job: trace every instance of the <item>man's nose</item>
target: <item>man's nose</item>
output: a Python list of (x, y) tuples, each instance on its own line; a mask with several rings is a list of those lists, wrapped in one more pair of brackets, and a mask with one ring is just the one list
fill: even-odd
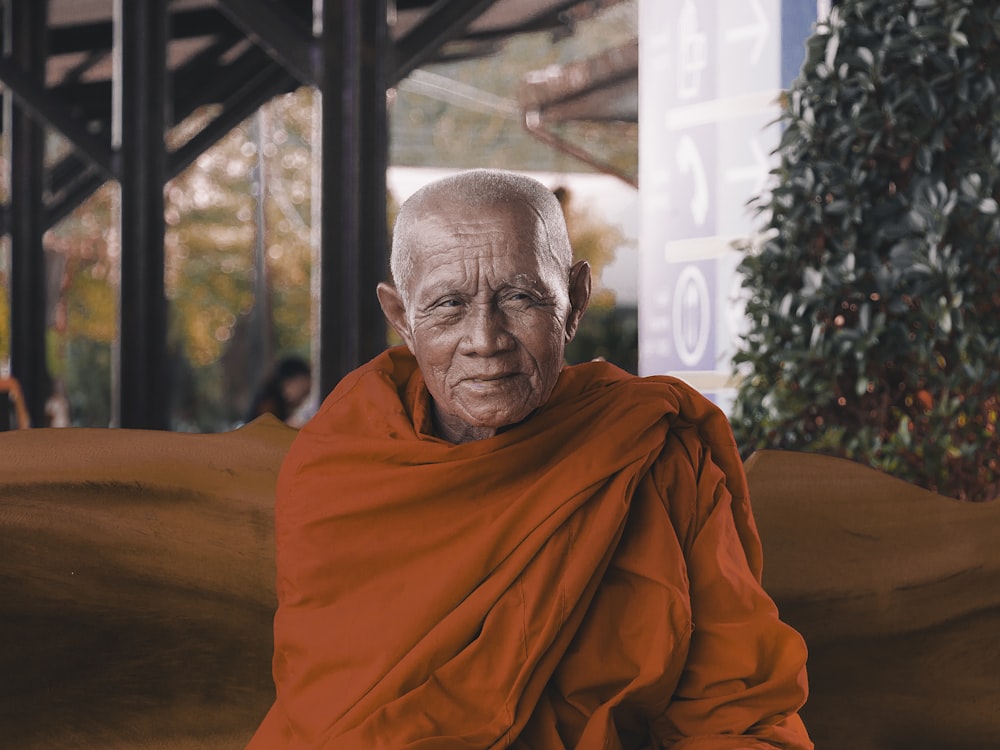
[(464, 353), (484, 356), (488, 356), (514, 348), (515, 340), (509, 330), (507, 318), (503, 311), (492, 305), (479, 305), (472, 308), (467, 319), (467, 328), (464, 340)]

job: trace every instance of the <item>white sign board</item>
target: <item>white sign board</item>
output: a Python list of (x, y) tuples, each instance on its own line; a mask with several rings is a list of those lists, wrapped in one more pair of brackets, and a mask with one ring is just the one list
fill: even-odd
[[(639, 0), (640, 49), (640, 255), (639, 332), (640, 374), (677, 374), (710, 394), (722, 390), (731, 370), (730, 360), (743, 318), (735, 269), (739, 259), (731, 244), (753, 232), (752, 215), (746, 203), (766, 185), (779, 135), (775, 122), (788, 55), (800, 54), (816, 13), (813, 7), (807, 30), (801, 21), (803, 0)], [(792, 38), (782, 39), (783, 26), (792, 30)], [(782, 3), (794, 5), (794, 13), (783, 8)]]

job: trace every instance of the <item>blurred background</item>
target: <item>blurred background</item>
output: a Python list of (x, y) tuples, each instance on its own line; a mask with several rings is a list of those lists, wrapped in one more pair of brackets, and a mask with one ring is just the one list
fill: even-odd
[[(107, 179), (88, 146), (113, 159), (123, 144), (110, 108), (102, 112), (93, 101), (118, 96), (114, 29), (128, 27), (109, 1), (33, 3), (6, 0), (4, 26), (8, 34), (35, 26), (36, 44), (25, 52), (9, 40), (1, 72), (6, 110), (0, 189), (7, 221), (0, 251), (0, 375), (18, 375), (34, 425), (147, 426), (204, 432), (230, 429), (245, 420), (256, 392), (279, 360), (293, 356), (320, 366), (318, 311), (322, 175), (319, 87), (287, 80), (286, 88), (222, 133), (229, 92), (211, 78), (229, 72), (256, 38), (258, 56), (288, 62), (248, 31), (239, 14), (265, 24), (275, 14), (304, 34), (311, 10), (295, 3), (167, 2), (149, 25), (167, 21), (164, 80), (173, 88), (165, 106), (167, 158), (183, 153), (190, 163), (163, 181), (163, 332), (141, 322), (157, 272), (122, 272), (128, 243), (150, 243), (127, 204), (148, 177)], [(380, 236), (387, 242), (397, 206), (419, 186), (450, 171), (475, 167), (498, 167), (531, 172), (558, 192), (566, 211), (575, 250), (594, 265), (598, 281), (594, 307), (570, 354), (574, 362), (602, 356), (631, 371), (637, 370), (637, 247), (638, 239), (637, 1), (533, 3), (479, 3), (479, 14), (458, 23), (448, 15), (448, 3), (388, 3), (387, 32), (398, 40), (420, 31), (420, 65), (386, 89), (384, 123), (363, 123), (362, 128), (385, 127), (385, 210), (361, 217), (386, 223)], [(170, 404), (128, 416), (129, 377), (141, 398)], [(251, 88), (262, 76), (249, 66), (231, 85)], [(144, 350), (148, 338), (165, 335), (162, 357)], [(26, 165), (18, 146), (38, 149), (40, 165)], [(570, 107), (540, 118), (547, 97)], [(212, 52), (219, 61), (213, 69), (187, 69)], [(322, 397), (324, 384), (317, 378), (306, 412)], [(194, 149), (212, 127), (218, 139), (205, 149)], [(179, 118), (181, 97), (201, 104)], [(382, 169), (378, 160), (356, 165), (362, 171)], [(137, 320), (139, 329), (130, 345), (127, 328)], [(37, 201), (10, 195), (36, 191)], [(24, 229), (21, 213), (37, 215)], [(343, 374), (330, 371), (326, 384)]]

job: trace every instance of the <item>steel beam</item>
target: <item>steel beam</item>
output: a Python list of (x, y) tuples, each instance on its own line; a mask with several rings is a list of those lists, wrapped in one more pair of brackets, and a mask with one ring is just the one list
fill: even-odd
[[(48, 314), (45, 258), (43, 244), (44, 145), (45, 135), (43, 128), (20, 103), (14, 106), (6, 106), (11, 146), (10, 236), (11, 241), (11, 373), (21, 384), (32, 425), (45, 425), (44, 407), (50, 385), (45, 345)], [(4, 46), (30, 82), (40, 89), (44, 89), (46, 3), (15, 2), (7, 4), (10, 34)]]
[(68, 168), (75, 163), (79, 168), (80, 172), (71, 179), (65, 178), (58, 181), (50, 171), (50, 189), (55, 197), (53, 201), (51, 197), (44, 214), (44, 227), (49, 230), (71, 213), (93, 194), (99, 188), (108, 181), (103, 174), (91, 168), (82, 160), (70, 163), (68, 158), (63, 160), (58, 166)]
[(361, 211), (362, 172), (361, 163), (362, 94), (361, 57), (365, 0), (328, 0), (322, 3), (321, 70), (321, 160), (318, 190), (320, 239), (318, 263), (314, 264), (313, 274), (318, 277), (319, 297), (314, 328), (314, 365), (321, 394), (329, 393), (340, 379), (360, 363), (360, 258), (362, 250)]
[(389, 47), (385, 0), (346, 0), (322, 4), (322, 137), (319, 193), (321, 238), (317, 273), (319, 296), (314, 348), (320, 393), (328, 393), (341, 377), (384, 348), (386, 328), (375, 294), (375, 285), (385, 277), (386, 256), (385, 181), (387, 151), (386, 82)]
[[(290, 90), (297, 83), (284, 69), (273, 63), (250, 79), (242, 79), (233, 94), (223, 104), (223, 108), (219, 115), (182, 146), (167, 155), (166, 180), (173, 179), (193, 163), (196, 159), (273, 97)], [(57, 199), (51, 203), (45, 214), (44, 226), (48, 229), (67, 216), (107, 180), (101, 174), (92, 171), (78, 176), (73, 185), (67, 185), (67, 178), (57, 179), (54, 173), (52, 181), (60, 187)], [(60, 174), (87, 168), (74, 156), (65, 158), (57, 167)], [(0, 216), (0, 231), (4, 226), (4, 217)]]
[(308, 85), (316, 85), (318, 64), (315, 41), (305, 26), (297, 21), (287, 12), (282, 12), (279, 5), (258, 0), (217, 0), (218, 9), (252, 41), (262, 48), (301, 82)]
[(165, 429), (169, 427), (170, 403), (169, 363), (167, 353), (167, 306), (164, 289), (164, 189), (166, 162), (164, 135), (169, 95), (166, 71), (166, 54), (168, 17), (167, 0), (116, 0), (116, 43), (121, 62), (119, 76), (121, 111), (114, 114), (120, 119), (122, 169), (121, 174), (121, 266), (117, 371), (117, 423), (126, 428)]
[[(174, 178), (205, 151), (270, 99), (295, 87), (297, 80), (255, 47), (250, 47), (239, 59), (221, 68), (203, 61), (193, 63), (174, 75), (174, 89), (179, 92), (174, 101), (175, 121), (183, 120), (203, 103), (205, 99), (181, 94), (208, 79), (219, 94), (212, 99), (222, 102), (222, 112), (189, 141), (167, 156), (167, 180)], [(106, 181), (105, 177), (89, 168), (76, 152), (72, 152), (50, 169), (50, 189), (53, 195), (45, 215), (45, 227), (50, 228), (70, 213)], [(0, 231), (5, 226), (4, 217), (0, 215)], [(114, 164), (120, 169), (120, 160)]]
[[(89, 23), (76, 23), (71, 26), (49, 28), (48, 51), (52, 56), (79, 53), (93, 53), (100, 50), (110, 52), (113, 46), (114, 30), (114, 22), (98, 21)], [(231, 33), (233, 28), (228, 20), (220, 15), (212, 7), (204, 9), (176, 10), (171, 13), (171, 38), (176, 39), (186, 39)], [(32, 3), (40, 0), (27, 0)]]
[(407, 76), (411, 72), (433, 58), (443, 44), (459, 35), (477, 17), (493, 4), (496, 0), (437, 0), (420, 23), (395, 44), (395, 60), (389, 84), (394, 85)]
[(273, 62), (251, 78), (244, 77), (235, 82), (231, 95), (224, 100), (222, 112), (186, 143), (168, 156), (167, 178), (171, 179), (179, 174), (219, 140), (277, 95), (287, 92), (295, 86), (295, 81), (288, 72)]
[(386, 174), (388, 166), (388, 124), (386, 95), (392, 44), (387, 27), (387, 0), (368, 0), (362, 4), (361, 81), (361, 94), (360, 98), (362, 122), (360, 137), (361, 178), (359, 287), (361, 292), (359, 321), (361, 334), (359, 344), (359, 365), (382, 352), (386, 345), (386, 322), (375, 292), (378, 283), (388, 278), (388, 237), (386, 207)]
[(19, 65), (9, 60), (0, 58), (0, 80), (12, 92), (19, 103), (21, 109), (35, 117), (39, 124), (49, 125), (60, 132), (85, 158), (104, 172), (105, 176), (111, 178), (116, 176), (116, 167), (110, 145), (101, 142), (95, 138), (70, 115), (58, 100), (47, 93), (44, 82), (40, 82)]

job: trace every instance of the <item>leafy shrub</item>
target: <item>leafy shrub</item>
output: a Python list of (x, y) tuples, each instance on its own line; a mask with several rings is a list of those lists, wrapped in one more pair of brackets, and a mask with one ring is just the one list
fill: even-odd
[(842, 0), (808, 40), (805, 65), (781, 103), (783, 131), (773, 189), (755, 201), (766, 229), (747, 249), (741, 265), (749, 325), (734, 361), (743, 379), (734, 404), (733, 426), (744, 454), (759, 448), (810, 450), (863, 461), (915, 483), (955, 497), (979, 500), (1000, 496), (1000, 400), (1000, 260), (1000, 4), (995, 0)]

